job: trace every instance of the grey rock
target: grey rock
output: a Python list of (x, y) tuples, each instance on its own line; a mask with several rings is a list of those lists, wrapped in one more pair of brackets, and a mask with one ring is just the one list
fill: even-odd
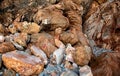
[(95, 47), (91, 48), (93, 49), (93, 53), (96, 57), (101, 55), (103, 53), (108, 52), (112, 52), (112, 50), (108, 50), (103, 48)]
[(75, 72), (71, 71), (65, 71), (67, 72), (63, 72), (60, 76), (78, 76)]

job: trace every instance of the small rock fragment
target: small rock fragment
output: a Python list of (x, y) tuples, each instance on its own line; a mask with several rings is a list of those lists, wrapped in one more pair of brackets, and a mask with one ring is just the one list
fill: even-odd
[(5, 34), (5, 29), (1, 23), (0, 25), (0, 32), (1, 34)]
[(48, 64), (46, 68), (43, 72), (38, 75), (41, 76), (60, 76), (61, 73), (65, 71), (65, 68), (63, 66), (57, 65)]
[(12, 33), (16, 33), (14, 32), (20, 31), (24, 33), (32, 34), (37, 33), (40, 31), (40, 26), (37, 24), (33, 22), (29, 22), (29, 23), (25, 21), (23, 22), (15, 22), (10, 26), (9, 27), (9, 31)]
[(60, 35), (60, 40), (64, 42), (65, 44), (69, 43), (73, 45), (78, 42), (77, 33), (76, 35), (75, 31), (71, 30), (64, 32)]
[(0, 42), (4, 42), (5, 38), (3, 35), (0, 35)]
[(61, 64), (61, 63), (63, 59), (65, 50), (65, 46), (61, 45), (58, 49), (54, 51), (53, 56), (55, 59), (57, 64)]
[(78, 76), (75, 72), (71, 71), (65, 71), (67, 72), (63, 72), (60, 76)]
[(65, 49), (66, 53), (66, 60), (69, 61), (74, 62), (73, 55), (74, 51), (75, 53), (75, 48), (70, 45), (72, 44), (68, 44), (66, 50)]
[(48, 60), (46, 59), (48, 59), (45, 53), (39, 48), (33, 45), (33, 46), (30, 47), (31, 51), (35, 56), (40, 57), (41, 61), (42, 59), (44, 63), (47, 64), (48, 62)]
[(91, 58), (91, 54), (88, 49), (87, 51), (86, 48), (82, 46), (78, 46), (77, 48), (76, 46), (76, 52), (74, 54), (73, 58), (75, 63), (79, 65), (85, 65), (89, 63), (87, 62), (89, 62)]
[(4, 53), (8, 52), (16, 50), (15, 49), (15, 48), (12, 43), (8, 42), (4, 42), (0, 44), (0, 53)]
[(108, 52), (112, 52), (112, 50), (107, 50), (103, 48), (95, 47), (93, 47), (93, 53), (96, 57), (101, 55), (103, 53)]
[(27, 46), (28, 37), (27, 33), (18, 33), (18, 35), (16, 36), (14, 36), (14, 42), (15, 42), (24, 47)]
[(2, 55), (2, 59), (4, 63), (4, 64), (8, 69), (12, 69), (19, 73), (21, 75), (28, 75), (26, 76), (31, 75), (40, 74), (38, 73), (42, 72), (44, 65), (42, 61), (37, 57), (30, 55), (22, 51), (12, 51), (14, 52), (9, 52), (5, 54)]
[(36, 46), (37, 46), (44, 51), (47, 56), (47, 57), (51, 57), (50, 56), (57, 48), (56, 49), (54, 39), (50, 34), (46, 33), (40, 33), (40, 36), (38, 40), (37, 41)]
[(93, 76), (91, 69), (88, 65), (84, 65), (86, 66), (80, 67), (80, 71), (79, 69), (80, 73), (80, 76)]
[(4, 69), (3, 76), (16, 76), (16, 75), (15, 71), (8, 69)]

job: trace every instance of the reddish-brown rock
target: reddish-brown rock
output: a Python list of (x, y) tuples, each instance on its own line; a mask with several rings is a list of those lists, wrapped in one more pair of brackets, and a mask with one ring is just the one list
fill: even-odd
[(15, 49), (15, 48), (13, 44), (9, 42), (4, 42), (0, 44), (0, 53), (4, 53), (8, 52), (16, 50)]
[(92, 70), (94, 76), (102, 76), (100, 75), (105, 76), (120, 76), (120, 68), (119, 70), (120, 66), (120, 53), (118, 52), (106, 52), (108, 53), (104, 53), (102, 54), (98, 57), (92, 60), (92, 63), (91, 61), (90, 66)]
[(9, 69), (15, 70), (17, 72), (21, 75), (25, 75), (26, 76), (38, 74), (43, 71), (44, 65), (44, 64), (40, 59), (40, 58), (33, 56), (21, 51), (12, 51), (14, 52), (9, 52), (5, 54), (2, 55), (2, 59), (5, 66)]
[(41, 34), (36, 44), (36, 46), (37, 46), (45, 52), (48, 57), (50, 57), (50, 56), (57, 48), (56, 49), (54, 39), (50, 34), (46, 33), (41, 33)]

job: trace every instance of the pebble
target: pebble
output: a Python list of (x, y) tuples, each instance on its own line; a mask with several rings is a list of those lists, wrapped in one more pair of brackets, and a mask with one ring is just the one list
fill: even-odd
[(63, 72), (60, 76), (78, 76), (75, 72), (71, 71), (65, 71), (67, 72)]
[(3, 35), (0, 35), (0, 42), (4, 42), (5, 38)]
[(54, 51), (53, 56), (53, 58), (54, 56), (57, 64), (61, 64), (61, 63), (63, 60), (65, 49), (65, 47), (61, 45), (59, 49), (58, 47), (58, 49)]
[(93, 76), (91, 69), (88, 65), (84, 65), (86, 66), (80, 67), (80, 71), (79, 69), (80, 73), (80, 76)]

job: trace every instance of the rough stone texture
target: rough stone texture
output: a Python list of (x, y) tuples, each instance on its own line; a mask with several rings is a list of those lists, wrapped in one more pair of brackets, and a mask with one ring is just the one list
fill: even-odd
[(87, 65), (88, 64), (90, 59), (91, 59), (91, 55), (90, 51), (85, 49), (85, 47), (81, 46), (77, 47), (76, 48), (76, 52), (74, 54), (73, 58), (76, 64), (77, 63), (79, 65)]
[(119, 70), (120, 64), (120, 59), (119, 61), (120, 57), (120, 53), (118, 52), (106, 52), (108, 53), (104, 53), (99, 56), (99, 57), (92, 59), (92, 63), (91, 61), (90, 66), (92, 70), (93, 76), (102, 76), (100, 75), (107, 76), (120, 76), (120, 68)]
[(36, 44), (37, 46), (45, 52), (48, 57), (50, 57), (50, 56), (57, 48), (56, 49), (54, 39), (50, 34), (46, 33), (41, 33), (41, 34)]
[(26, 76), (31, 75), (37, 74), (43, 71), (44, 65), (42, 61), (37, 57), (33, 56), (21, 51), (12, 51), (14, 52), (9, 52), (5, 54), (2, 55), (2, 59), (4, 63), (4, 64), (8, 69), (12, 69), (19, 73), (19, 74), (24, 75), (28, 75)]
[[(14, 21), (12, 25), (9, 26), (9, 31), (12, 33), (16, 33), (14, 32), (20, 31), (24, 33), (32, 34), (37, 33), (40, 31), (40, 26), (37, 24), (33, 22), (29, 22), (29, 24), (27, 21), (21, 22)], [(33, 27), (34, 27), (34, 28), (33, 29)]]
[(15, 49), (15, 48), (12, 43), (8, 42), (4, 42), (0, 44), (0, 53), (4, 53), (8, 52), (16, 50)]
[(20, 45), (25, 47), (27, 44), (28, 39), (29, 41), (29, 37), (27, 33), (17, 33), (16, 37), (15, 35), (14, 38), (14, 42), (18, 43)]
[(47, 28), (44, 29), (48, 28), (48, 30), (54, 30), (59, 27), (60, 27), (64, 30), (68, 27), (69, 23), (68, 19), (64, 16), (61, 14), (63, 14), (62, 11), (54, 8), (53, 9), (51, 5), (50, 7), (47, 7), (43, 9), (41, 9), (35, 14), (33, 18), (35, 22), (40, 23), (38, 22), (42, 21), (43, 26)]

